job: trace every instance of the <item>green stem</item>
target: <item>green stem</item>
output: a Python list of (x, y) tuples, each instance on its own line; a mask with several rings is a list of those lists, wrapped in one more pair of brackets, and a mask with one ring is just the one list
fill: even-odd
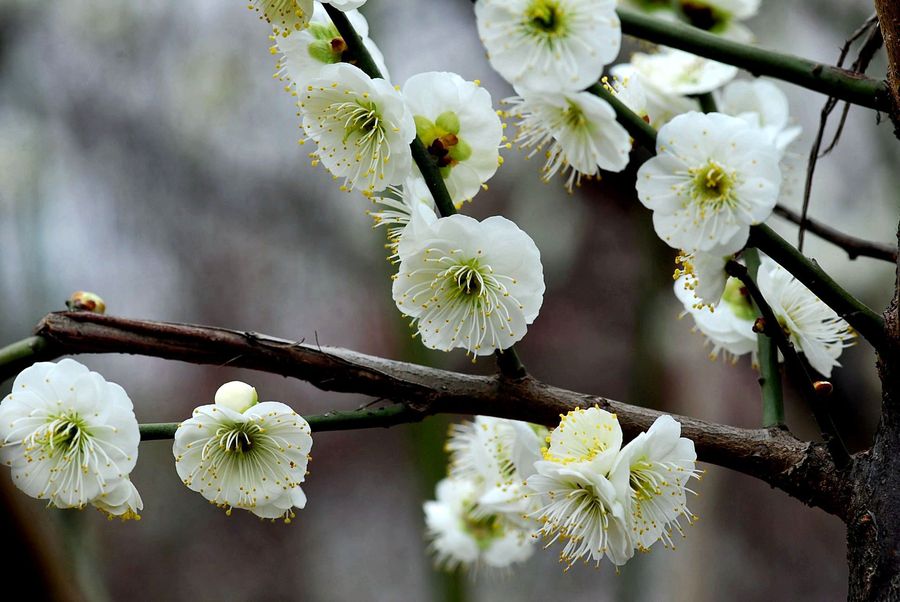
[(806, 257), (764, 223), (751, 228), (750, 238), (746, 246), (756, 247), (785, 268), (870, 342), (878, 350), (884, 349), (885, 333), (884, 319), (867, 306), (844, 289), (813, 261)]
[(14, 376), (23, 369), (38, 360), (49, 345), (49, 341), (43, 337), (31, 336), (6, 346), (0, 349), (0, 383)]
[[(403, 404), (397, 404), (381, 408), (350, 411), (338, 411), (317, 415), (304, 416), (314, 432), (319, 432), (375, 428), (384, 428), (400, 424), (418, 422), (424, 418), (424, 414), (416, 411)], [(176, 431), (180, 424), (176, 422), (169, 423), (150, 423), (138, 425), (142, 441), (173, 439)]]
[[(758, 336), (758, 358), (760, 370), (760, 382), (762, 398), (762, 424), (764, 428), (784, 426), (785, 422), (782, 385), (780, 369), (776, 344), (771, 336)], [(743, 254), (749, 276), (755, 282), (760, 263), (758, 251), (754, 249), (749, 249)], [(766, 319), (755, 299), (753, 299), (758, 315)]]
[[(457, 210), (450, 196), (436, 162), (418, 135), (410, 144), (412, 157), (419, 169), (442, 217), (456, 214)], [(356, 59), (357, 66), (372, 78), (383, 78), (383, 76), (357, 33), (343, 12), (326, 3), (322, 5), (347, 45), (349, 50)], [(522, 378), (527, 373), (513, 346), (505, 350), (497, 353), (499, 371), (505, 376), (511, 378)]]
[(661, 20), (621, 8), (617, 10), (621, 23), (623, 33), (742, 68), (757, 76), (769, 76), (858, 105), (891, 113), (892, 103), (887, 86), (883, 82), (829, 65), (732, 41), (682, 23)]
[(595, 84), (586, 90), (609, 103), (615, 111), (617, 120), (626, 130), (636, 143), (655, 153), (657, 132), (647, 121), (630, 109), (605, 87), (601, 84)]
[[(813, 261), (806, 257), (765, 224), (750, 227), (750, 236), (746, 246), (758, 248), (786, 269), (861, 334), (879, 351), (884, 348), (885, 334), (884, 319), (838, 284)], [(655, 153), (656, 132), (652, 127), (600, 85), (595, 85), (588, 90), (609, 102), (617, 114), (617, 119), (635, 140)]]
[(702, 112), (709, 113), (717, 112), (718, 110), (714, 95), (710, 92), (700, 94), (695, 97), (698, 101)]

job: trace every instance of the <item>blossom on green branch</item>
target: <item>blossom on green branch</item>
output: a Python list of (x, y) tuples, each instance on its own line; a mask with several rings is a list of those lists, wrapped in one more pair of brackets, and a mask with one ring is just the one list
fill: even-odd
[(414, 319), (424, 345), (445, 351), (462, 347), (473, 356), (487, 355), (508, 348), (525, 336), (528, 325), (538, 316), (545, 289), (540, 254), (532, 239), (508, 219), (498, 216), (479, 221), (467, 216), (458, 214), (428, 222), (423, 219), (414, 219), (406, 228), (398, 244), (400, 266), (392, 287), (393, 298), (400, 312)]
[[(498, 149), (503, 141), (503, 126), (493, 107), (490, 93), (475, 82), (467, 81), (455, 73), (443, 72), (429, 72), (413, 75), (403, 86), (403, 97), (414, 117), (417, 133), (432, 159), (438, 167), (453, 203), (459, 208), (464, 201), (469, 201), (496, 172), (501, 161)], [(417, 167), (413, 172), (413, 178), (422, 179)]]
[(81, 508), (90, 503), (112, 514), (135, 519), (142, 505), (138, 494), (129, 481), (129, 474), (136, 464), (140, 435), (131, 400), (119, 385), (107, 381), (99, 374), (71, 359), (64, 359), (57, 363), (39, 362), (23, 370), (15, 379), (11, 392), (0, 404), (0, 458), (12, 471), (13, 483), (25, 493), (60, 508)]
[(299, 95), (299, 105), (303, 128), (308, 138), (317, 144), (317, 150), (310, 154), (315, 165), (319, 160), (337, 178), (343, 178), (343, 190), (363, 189), (364, 195), (383, 190), (389, 186), (402, 184), (410, 173), (412, 162), (410, 144), (416, 135), (415, 123), (399, 92), (383, 79), (373, 79), (355, 66), (344, 63), (323, 66), (318, 77), (310, 80)]
[[(241, 508), (267, 519), (283, 518), (288, 523), (294, 516), (293, 508), (305, 508), (306, 497), (300, 485), (304, 480), (312, 442), (309, 424), (286, 404), (272, 401), (256, 403), (256, 391), (247, 385), (242, 399), (228, 391), (216, 393), (216, 403), (195, 408), (191, 418), (180, 424), (176, 432), (173, 450), (177, 471), (186, 486), (230, 513), (232, 508)], [(231, 408), (235, 406), (247, 408), (240, 412)]]
[(676, 117), (660, 129), (657, 141), (657, 155), (643, 164), (638, 172), (636, 186), (639, 200), (653, 212), (653, 223), (657, 235), (670, 246), (690, 252), (734, 253), (743, 248), (749, 237), (750, 226), (758, 224), (769, 217), (777, 201), (781, 180), (778, 151), (765, 135), (742, 119), (717, 113), (706, 114), (691, 112)]
[(586, 88), (598, 80), (605, 66), (613, 61), (619, 53), (621, 38), (620, 22), (615, 12), (616, 2), (612, 0), (479, 0), (475, 5), (478, 32), (487, 51), (491, 65), (511, 84), (535, 91), (576, 91)]

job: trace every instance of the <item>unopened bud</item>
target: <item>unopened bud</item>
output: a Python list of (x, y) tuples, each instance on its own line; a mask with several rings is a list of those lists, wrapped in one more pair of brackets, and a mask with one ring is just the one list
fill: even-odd
[(828, 381), (821, 380), (813, 383), (814, 391), (821, 397), (827, 397), (832, 393), (833, 389), (833, 385)]
[(762, 317), (758, 317), (755, 321), (752, 327), (753, 332), (760, 334), (765, 332), (766, 324), (766, 320)]
[(215, 395), (215, 403), (217, 406), (224, 407), (237, 412), (242, 413), (258, 403), (258, 395), (255, 388), (246, 383), (239, 381), (231, 381), (220, 386)]
[(104, 314), (106, 308), (105, 303), (99, 295), (90, 292), (82, 291), (75, 291), (66, 302), (67, 308), (71, 311), (85, 311), (100, 314)]

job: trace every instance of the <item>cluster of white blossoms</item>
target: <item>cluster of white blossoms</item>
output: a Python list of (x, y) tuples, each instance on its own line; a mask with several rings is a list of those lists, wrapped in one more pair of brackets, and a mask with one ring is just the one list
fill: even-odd
[[(855, 331), (829, 307), (786, 270), (766, 256), (762, 256), (757, 278), (757, 284), (763, 297), (771, 308), (782, 328), (797, 351), (801, 352), (814, 370), (826, 377), (830, 377), (834, 367), (839, 366), (838, 359), (844, 348), (855, 343)], [(697, 282), (692, 273), (684, 273), (675, 282), (675, 293), (693, 318), (697, 328), (712, 346), (711, 358), (715, 359), (721, 351), (734, 360), (750, 352), (755, 357), (758, 335), (753, 329), (757, 314), (747, 291), (737, 278), (728, 278), (719, 300), (713, 303), (703, 301), (691, 282)]]
[(626, 563), (636, 550), (645, 551), (661, 540), (664, 546), (674, 547), (673, 533), (682, 533), (681, 522), (695, 519), (686, 506), (689, 479), (699, 476), (693, 442), (681, 436), (679, 422), (664, 414), (651, 427), (624, 446), (621, 428), (615, 415), (597, 407), (570, 411), (548, 436), (545, 429), (521, 422), (478, 416), (474, 422), (453, 427), (447, 446), (450, 457), (450, 476), (438, 484), (436, 501), (425, 502), (425, 512), (429, 535), (439, 566), (502, 567), (528, 559), (535, 539), (543, 536), (548, 546), (559, 540), (565, 542), (560, 559), (569, 566), (580, 560), (597, 563), (605, 556), (618, 567)]
[[(11, 468), (13, 483), (25, 493), (59, 508), (82, 508), (90, 504), (111, 517), (140, 520), (144, 502), (129, 477), (137, 461), (140, 432), (131, 401), (123, 389), (74, 360), (64, 359), (57, 363), (39, 362), (23, 370), (15, 379), (12, 392), (0, 402), (0, 459)], [(239, 507), (267, 519), (283, 518), (289, 523), (295, 508), (303, 508), (307, 502), (300, 485), (304, 480), (312, 442), (309, 424), (285, 404), (274, 402), (259, 403), (255, 389), (236, 380), (221, 386), (215, 396), (215, 404), (198, 407), (191, 418), (178, 426), (173, 449), (176, 469), (185, 484), (228, 512)]]
[(13, 483), (29, 496), (45, 500), (57, 508), (82, 508), (90, 504), (109, 515), (126, 519), (139, 519), (143, 503), (129, 476), (137, 461), (139, 433), (132, 402), (123, 389), (74, 360), (65, 359), (57, 363), (39, 362), (23, 370), (15, 379), (11, 392), (0, 404), (0, 458), (12, 471)]

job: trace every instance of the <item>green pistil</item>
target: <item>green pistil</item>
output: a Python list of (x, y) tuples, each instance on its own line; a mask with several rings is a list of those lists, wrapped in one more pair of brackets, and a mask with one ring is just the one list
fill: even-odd
[(559, 36), (565, 32), (566, 18), (558, 3), (554, 0), (534, 0), (525, 11), (525, 25), (528, 30), (535, 34), (546, 36)]
[(216, 434), (219, 438), (219, 443), (227, 452), (240, 453), (245, 453), (251, 451), (254, 445), (254, 436), (262, 432), (262, 429), (256, 424), (252, 423), (238, 424), (231, 428), (221, 427)]
[(90, 435), (85, 421), (75, 411), (55, 417), (48, 423), (49, 427), (39, 442), (51, 456), (57, 452), (67, 453), (85, 443), (85, 437)]
[(471, 147), (459, 137), (460, 124), (459, 119), (455, 112), (447, 111), (438, 116), (434, 122), (426, 117), (420, 115), (414, 116), (418, 136), (425, 145), (429, 153), (434, 159), (444, 178), (449, 177), (452, 167), (469, 158), (472, 152)]
[(722, 299), (737, 317), (744, 320), (753, 320), (757, 317), (754, 309), (747, 290), (739, 279), (731, 277), (727, 280), (725, 289)]
[(471, 507), (466, 510), (463, 522), (463, 529), (474, 538), (480, 550), (486, 550), (496, 538), (502, 536), (503, 532), (503, 528), (496, 515), (490, 515), (480, 518), (476, 518), (471, 515), (475, 508)]
[(728, 173), (725, 168), (714, 160), (710, 160), (705, 166), (688, 170), (693, 177), (692, 198), (699, 203), (702, 209), (709, 208), (716, 211), (725, 206), (733, 207), (736, 200), (734, 194), (735, 177)]
[(643, 459), (631, 464), (630, 486), (634, 492), (633, 494), (638, 501), (648, 501), (659, 495), (661, 491), (658, 484), (653, 481), (649, 475), (652, 474), (652, 465)]

